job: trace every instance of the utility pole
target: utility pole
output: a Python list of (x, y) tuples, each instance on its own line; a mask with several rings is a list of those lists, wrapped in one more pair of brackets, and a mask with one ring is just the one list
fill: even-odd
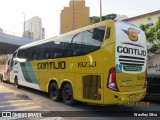
[(72, 0), (72, 30), (74, 30), (74, 0)]
[(100, 23), (102, 20), (102, 1), (100, 0)]

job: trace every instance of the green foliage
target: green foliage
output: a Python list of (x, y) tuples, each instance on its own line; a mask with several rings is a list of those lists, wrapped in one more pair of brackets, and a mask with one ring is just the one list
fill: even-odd
[(150, 23), (146, 24), (142, 24), (140, 25), (141, 29), (145, 32), (147, 40), (149, 46), (148, 48), (148, 52), (149, 54), (152, 53), (154, 54), (155, 53), (160, 49), (160, 15), (158, 18), (155, 24), (154, 25), (150, 22), (151, 18), (150, 16), (147, 16), (148, 22)]
[(155, 53), (159, 48), (157, 44), (155, 44), (150, 48), (148, 48), (148, 53)]
[(117, 14), (110, 14), (106, 15), (106, 20), (114, 20), (117, 16)]
[[(109, 14), (105, 16), (102, 16), (102, 21), (109, 20), (114, 20), (117, 16), (117, 14)], [(98, 18), (94, 18), (92, 22), (92, 24), (100, 22), (100, 17), (96, 17)]]
[(147, 17), (146, 15), (147, 20), (150, 21), (151, 19), (152, 18), (148, 15)]
[(97, 23), (100, 22), (100, 18), (98, 17), (94, 19), (93, 22), (93, 23)]
[(6, 64), (7, 58), (3, 57), (0, 57), (0, 65), (2, 65)]

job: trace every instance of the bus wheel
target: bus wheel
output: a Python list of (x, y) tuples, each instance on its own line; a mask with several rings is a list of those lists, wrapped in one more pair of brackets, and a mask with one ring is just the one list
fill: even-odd
[(16, 88), (19, 88), (17, 76), (14, 80), (14, 84)]
[(53, 82), (54, 83), (51, 83), (49, 90), (50, 98), (54, 101), (59, 101), (61, 97), (60, 94), (60, 89), (59, 91), (57, 83)]
[(0, 76), (0, 81), (3, 82), (3, 75)]
[(62, 90), (62, 97), (65, 104), (69, 105), (73, 105), (75, 102), (73, 98), (73, 93), (72, 86), (69, 84), (65, 84)]
[(1, 75), (0, 78), (0, 82), (3, 82), (2, 77)]

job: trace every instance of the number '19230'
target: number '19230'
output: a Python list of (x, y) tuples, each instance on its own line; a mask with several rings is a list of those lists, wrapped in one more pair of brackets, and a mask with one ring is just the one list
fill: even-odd
[(92, 62), (78, 62), (78, 66), (79, 68), (84, 67), (96, 67), (96, 62), (94, 61)]

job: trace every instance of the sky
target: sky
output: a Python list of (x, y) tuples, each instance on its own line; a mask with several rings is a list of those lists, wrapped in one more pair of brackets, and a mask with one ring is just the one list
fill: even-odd
[[(42, 21), (42, 25), (45, 29), (45, 36), (46, 38), (50, 38), (56, 36), (58, 36), (60, 32), (60, 14), (64, 7), (68, 7), (69, 5), (69, 1), (71, 0), (0, 0), (0, 28), (1, 28), (9, 34), (20, 36), (22, 36), (23, 30), (24, 17), (26, 14), (25, 21), (35, 16), (39, 16), (40, 17)], [(160, 10), (160, 0), (101, 0), (102, 2), (102, 15), (105, 15), (113, 13), (123, 15), (127, 15), (129, 18), (132, 17), (151, 12), (155, 11)], [(91, 8), (90, 9), (90, 16), (100, 16), (99, 7), (100, 0), (85, 0), (86, 2), (86, 6)]]

